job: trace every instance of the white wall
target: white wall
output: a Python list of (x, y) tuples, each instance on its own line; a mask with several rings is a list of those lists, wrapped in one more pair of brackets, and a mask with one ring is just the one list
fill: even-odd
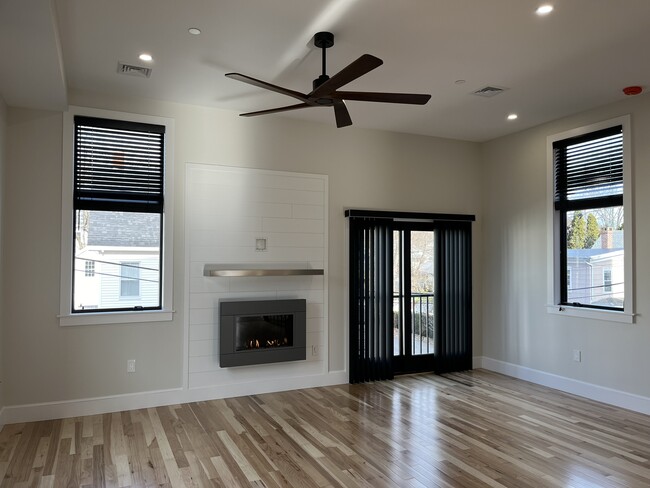
[[(344, 209), (351, 207), (412, 211), (477, 214), (474, 225), (474, 354), (480, 356), (481, 244), (481, 179), (478, 144), (417, 136), (306, 123), (275, 116), (247, 119), (238, 117), (234, 112), (139, 99), (107, 98), (88, 93), (71, 92), (70, 104), (175, 118), (175, 154), (174, 319), (172, 323), (104, 326), (59, 327), (57, 322), (60, 250), (61, 160), (62, 114), (10, 108), (8, 124), (9, 155), (7, 161), (7, 207), (3, 277), (8, 284), (3, 315), (6, 324), (4, 349), (6, 371), (11, 371), (5, 389), (5, 404), (12, 405), (69, 400), (181, 387), (184, 378), (183, 337), (185, 319), (184, 212), (185, 165), (191, 161), (233, 166), (328, 175), (329, 183), (329, 252), (328, 371), (344, 370), (346, 351), (345, 278), (347, 270)], [(126, 375), (126, 358), (136, 358), (138, 373)]]
[[(483, 356), (487, 358), (572, 380), (575, 387), (581, 382), (644, 397), (649, 406), (650, 388), (647, 373), (650, 369), (650, 302), (647, 298), (650, 292), (650, 224), (646, 217), (650, 202), (650, 193), (646, 190), (650, 182), (650, 96), (641, 96), (486, 143), (482, 146), (483, 212)], [(547, 136), (630, 113), (632, 120), (632, 155), (635, 215), (635, 267), (636, 321), (633, 325), (547, 314), (547, 203), (549, 198), (546, 179), (547, 157), (546, 150)], [(572, 361), (572, 349), (582, 350), (582, 362)]]

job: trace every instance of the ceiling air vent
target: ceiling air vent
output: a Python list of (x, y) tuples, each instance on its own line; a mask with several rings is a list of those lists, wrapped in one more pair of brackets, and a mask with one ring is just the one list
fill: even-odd
[(474, 95), (485, 97), (492, 97), (497, 95), (501, 93), (507, 89), (507, 88), (492, 86), (486, 86), (482, 88), (473, 92)]
[(125, 64), (118, 61), (117, 73), (146, 78), (150, 77), (152, 70), (151, 68), (142, 67), (138, 66)]

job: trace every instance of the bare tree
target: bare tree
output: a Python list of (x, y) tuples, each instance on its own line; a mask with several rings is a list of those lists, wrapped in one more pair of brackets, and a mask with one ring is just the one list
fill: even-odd
[(423, 293), (429, 293), (433, 291), (433, 232), (411, 232), (411, 285), (412, 291)]
[(624, 218), (623, 211), (623, 206), (618, 207), (609, 207), (594, 209), (592, 212), (596, 217), (601, 228), (611, 228), (617, 230), (623, 229)]
[(78, 210), (76, 214), (76, 232), (75, 230), (76, 248), (78, 250), (82, 250), (87, 246), (89, 225), (89, 219), (90, 215), (88, 210)]

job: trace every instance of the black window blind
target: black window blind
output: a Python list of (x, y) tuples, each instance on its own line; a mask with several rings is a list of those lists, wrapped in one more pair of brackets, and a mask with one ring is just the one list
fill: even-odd
[(74, 209), (124, 211), (158, 213), (163, 212), (164, 198), (164, 126), (88, 117), (75, 116), (74, 162)]
[(622, 125), (610, 128), (573, 138), (556, 141), (553, 146), (555, 181), (555, 209), (560, 210), (573, 210), (577, 208), (584, 208), (585, 201), (593, 201), (593, 206), (608, 205), (622, 205), (623, 189), (623, 140)]

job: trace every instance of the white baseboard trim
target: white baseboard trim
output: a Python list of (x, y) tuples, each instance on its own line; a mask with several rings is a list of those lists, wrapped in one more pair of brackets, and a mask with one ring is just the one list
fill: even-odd
[(474, 368), (481, 368), (552, 388), (565, 392), (584, 397), (604, 403), (645, 414), (650, 415), (650, 398), (570, 378), (486, 357), (474, 357)]
[(181, 388), (74, 400), (12, 406), (4, 406), (0, 412), (0, 425), (91, 415), (191, 402), (283, 391), (298, 389), (341, 384), (348, 382), (348, 374), (345, 370), (327, 374), (266, 381), (214, 386), (204, 388), (188, 389)]

